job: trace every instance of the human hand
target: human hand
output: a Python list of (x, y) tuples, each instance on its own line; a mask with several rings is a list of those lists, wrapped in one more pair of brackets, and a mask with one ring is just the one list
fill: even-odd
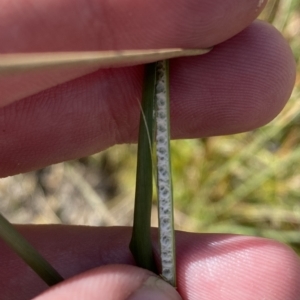
[[(194, 300), (203, 299), (215, 300), (224, 299), (240, 300), (249, 299), (295, 300), (299, 298), (299, 284), (300, 266), (298, 256), (286, 246), (274, 241), (260, 238), (235, 235), (213, 234), (202, 234), (177, 232), (176, 238), (177, 244), (177, 273), (178, 291), (184, 299)], [(89, 299), (109, 299), (113, 300), (134, 299), (177, 299), (169, 289), (169, 297), (164, 298), (153, 288), (144, 286), (144, 281), (153, 282), (153, 278), (149, 271), (135, 267), (128, 246), (132, 229), (123, 227), (99, 228), (93, 227), (50, 225), (32, 226), (26, 225), (18, 228), (23, 235), (36, 247), (65, 278), (72, 278), (50, 289), (34, 300)], [(1, 299), (25, 300), (37, 295), (48, 287), (0, 240), (0, 283)], [(139, 294), (140, 298), (129, 298), (129, 294), (138, 295), (137, 291), (140, 287), (144, 288), (144, 294)], [(158, 240), (154, 231), (154, 240)]]
[[(295, 67), (290, 49), (279, 33), (267, 24), (259, 21), (252, 23), (263, 7), (258, 7), (259, 1), (220, 0), (216, 1), (178, 1), (174, 4), (167, 0), (157, 2), (113, 1), (33, 0), (29, 3), (21, 0), (9, 1), (1, 0), (0, 5), (0, 52), (18, 52), (170, 48), (174, 47), (201, 48), (218, 44), (211, 53), (201, 57), (174, 59), (171, 63), (171, 105), (172, 137), (177, 138), (191, 138), (240, 132), (261, 126), (278, 114), (289, 97), (294, 83)], [(6, 176), (43, 167), (50, 164), (89, 155), (118, 143), (136, 142), (137, 137), (143, 70), (143, 65), (125, 68), (105, 70), (77, 69), (62, 72), (52, 71), (13, 78), (1, 78), (0, 87), (0, 153), (1, 165), (0, 176)], [(297, 283), (300, 271), (298, 258), (292, 251), (276, 242), (249, 237), (218, 235), (206, 235), (178, 233), (178, 290), (185, 299), (298, 299), (299, 292)], [(127, 228), (42, 227), (24, 227), (23, 232), (66, 278), (100, 265), (133, 263), (128, 247), (130, 234)], [(81, 275), (70, 283), (66, 282), (56, 289), (37, 299), (67, 299), (100, 298), (124, 299), (147, 278), (147, 271), (123, 265), (102, 267)], [(1, 291), (4, 299), (29, 299), (46, 288), (4, 245), (1, 249)], [(82, 77), (57, 86), (56, 85), (78, 76)]]

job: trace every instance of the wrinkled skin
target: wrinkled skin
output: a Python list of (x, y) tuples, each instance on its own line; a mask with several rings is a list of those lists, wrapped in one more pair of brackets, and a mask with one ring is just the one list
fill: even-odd
[[(255, 19), (264, 7), (258, 0), (167, 0), (149, 1), (127, 0), (0, 0), (0, 53), (18, 52), (170, 48), (174, 47), (195, 48), (215, 46), (211, 53), (200, 57), (173, 59), (171, 63), (171, 114), (173, 138), (192, 138), (241, 132), (259, 127), (273, 119), (283, 108), (291, 93), (295, 78), (295, 65), (291, 51), (281, 34), (269, 25)], [(14, 77), (1, 77), (0, 84), (0, 176), (3, 177), (44, 167), (51, 164), (92, 154), (118, 143), (136, 142), (143, 73), (143, 65), (117, 69), (97, 70), (90, 68), (33, 73)], [(128, 249), (130, 228), (92, 228), (91, 227), (45, 226), (19, 226), (20, 230), (49, 260), (65, 278), (74, 277), (51, 290), (1, 242), (0, 253), (0, 287), (1, 299), (29, 299), (41, 293), (36, 299), (125, 299), (150, 276), (149, 272), (135, 267)], [(177, 232), (178, 290), (184, 299), (210, 299), (252, 299), (293, 300), (300, 299), (300, 266), (298, 257), (291, 249), (274, 241), (259, 238), (227, 235), (208, 235)]]

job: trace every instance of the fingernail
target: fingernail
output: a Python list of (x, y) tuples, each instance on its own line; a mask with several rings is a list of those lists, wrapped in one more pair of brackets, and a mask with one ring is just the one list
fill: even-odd
[(127, 300), (154, 300), (152, 299), (159, 300), (182, 300), (182, 299), (176, 290), (171, 285), (167, 283), (163, 280), (158, 277), (152, 276), (151, 276), (140, 286), (141, 287), (132, 294), (130, 296)]

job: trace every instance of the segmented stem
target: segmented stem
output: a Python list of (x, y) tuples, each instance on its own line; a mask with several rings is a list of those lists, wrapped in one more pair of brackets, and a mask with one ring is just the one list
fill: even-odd
[(170, 149), (169, 94), (169, 84), (168, 80), (169, 68), (168, 60), (158, 61), (156, 67), (156, 127), (156, 143), (157, 165), (158, 204), (159, 208), (159, 220), (160, 246), (162, 270), (162, 275), (165, 280), (176, 287), (175, 245), (173, 207), (172, 187), (171, 172)]

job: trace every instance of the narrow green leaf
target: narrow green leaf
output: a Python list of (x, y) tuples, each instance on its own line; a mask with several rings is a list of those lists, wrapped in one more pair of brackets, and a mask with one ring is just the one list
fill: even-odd
[(50, 287), (64, 280), (63, 278), (33, 247), (14, 227), (12, 224), (10, 224), (0, 213), (0, 237), (35, 271)]
[(151, 240), (151, 214), (152, 202), (153, 184), (152, 161), (152, 150), (154, 130), (154, 102), (155, 92), (156, 70), (156, 63), (145, 65), (145, 74), (143, 91), (138, 144), (136, 188), (134, 215), (134, 221), (132, 234), (132, 238), (130, 244), (130, 249), (136, 261), (137, 265), (141, 267), (157, 273), (157, 270), (154, 259)]

